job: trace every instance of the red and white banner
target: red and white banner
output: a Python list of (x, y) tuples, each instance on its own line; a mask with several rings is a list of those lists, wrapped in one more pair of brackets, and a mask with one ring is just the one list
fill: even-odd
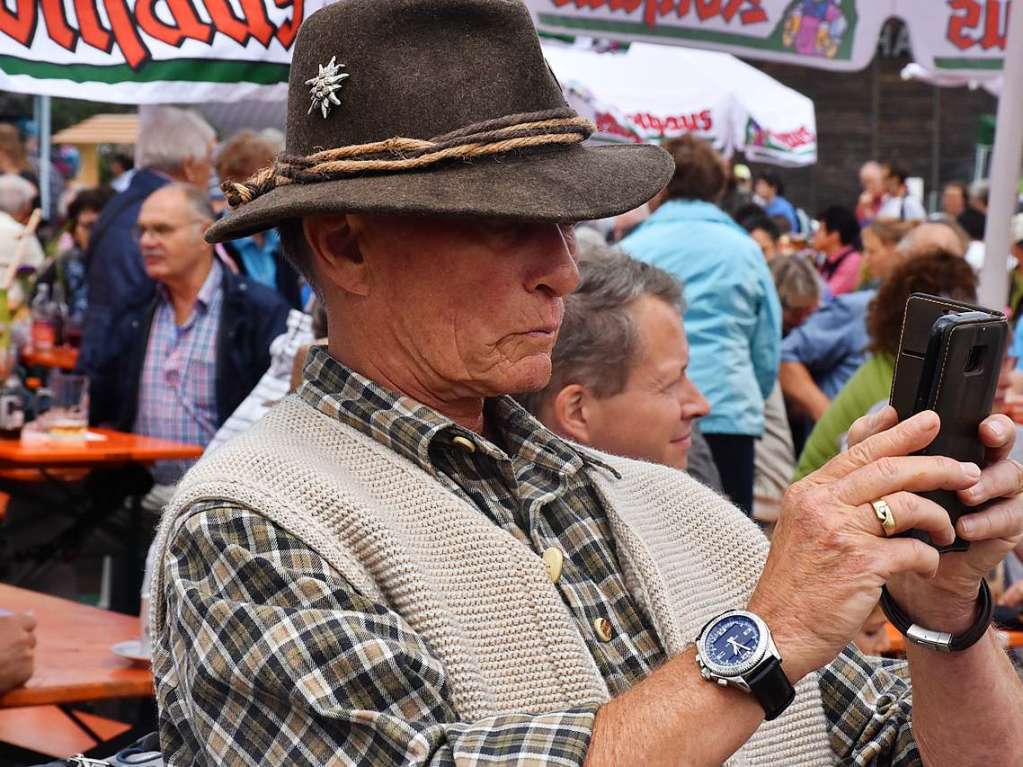
[(899, 17), (908, 23), (915, 61), (930, 70), (982, 78), (1002, 69), (1010, 0), (525, 0), (540, 30), (554, 34), (671, 44), (725, 51), (745, 57), (838, 70), (860, 70), (869, 64), (875, 52), (881, 27), (890, 17)]
[(0, 4), (0, 90), (127, 103), (151, 103), (225, 101), (256, 98), (285, 98), (289, 63), (298, 28), (307, 16), (327, 3), (323, 0), (10, 0)]

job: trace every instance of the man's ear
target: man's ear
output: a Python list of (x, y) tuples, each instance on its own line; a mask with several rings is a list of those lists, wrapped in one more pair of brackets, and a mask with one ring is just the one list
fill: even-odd
[(368, 294), (368, 285), (365, 261), (359, 247), (358, 239), (349, 219), (344, 215), (307, 217), (303, 219), (303, 228), (306, 240), (312, 252), (316, 274), (323, 280), (330, 282), (346, 292), (364, 296)]
[(578, 443), (585, 445), (591, 444), (590, 435), (592, 425), (587, 420), (587, 405), (591, 395), (585, 387), (579, 384), (571, 384), (564, 387), (554, 395), (549, 404), (550, 422), (549, 427), (556, 433)]

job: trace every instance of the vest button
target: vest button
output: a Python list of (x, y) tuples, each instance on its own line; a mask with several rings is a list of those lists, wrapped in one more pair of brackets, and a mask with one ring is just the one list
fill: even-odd
[(563, 569), (564, 557), (563, 553), (557, 547), (550, 547), (543, 552), (542, 558), (549, 578), (551, 582), (556, 584), (559, 580)]
[(603, 642), (610, 642), (613, 636), (613, 628), (610, 622), (605, 618), (596, 618), (593, 623), (593, 629), (598, 639)]
[(475, 453), (477, 448), (473, 441), (461, 435), (457, 435), (452, 438), (452, 443), (470, 454)]

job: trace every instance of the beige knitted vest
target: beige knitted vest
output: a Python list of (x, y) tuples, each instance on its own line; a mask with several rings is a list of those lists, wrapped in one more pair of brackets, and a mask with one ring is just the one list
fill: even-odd
[[(610, 695), (584, 642), (579, 627), (548, 578), (540, 557), (421, 469), (369, 438), (290, 396), (247, 433), (205, 458), (186, 476), (165, 515), (158, 541), (158, 563), (164, 560), (169, 535), (187, 515), (190, 505), (203, 500), (226, 500), (247, 507), (304, 541), (366, 596), (389, 606), (419, 633), (444, 664), (455, 711), (466, 722), (505, 712), (545, 712), (606, 701)], [(669, 655), (684, 651), (708, 619), (726, 609), (745, 606), (768, 551), (764, 537), (740, 512), (678, 470), (600, 455), (621, 474), (621, 480), (600, 469), (590, 470), (605, 501), (628, 587), (649, 613)], [(816, 673), (799, 682), (797, 700), (781, 718), (763, 725), (727, 765), (806, 767), (833, 764)], [(162, 568), (158, 566), (152, 589), (154, 637), (163, 629), (165, 604)]]

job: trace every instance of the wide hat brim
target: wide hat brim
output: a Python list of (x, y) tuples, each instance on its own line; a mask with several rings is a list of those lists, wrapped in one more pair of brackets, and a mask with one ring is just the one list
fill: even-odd
[(420, 171), (356, 176), (337, 180), (280, 186), (231, 211), (208, 230), (205, 237), (210, 243), (246, 236), (275, 226), (285, 221), (310, 216), (350, 213), (392, 214), (446, 217), (469, 217), (538, 222), (565, 223), (604, 218), (635, 209), (658, 193), (669, 181), (675, 168), (671, 156), (658, 147), (645, 145), (577, 146), (506, 155), (471, 161), (455, 161)]

